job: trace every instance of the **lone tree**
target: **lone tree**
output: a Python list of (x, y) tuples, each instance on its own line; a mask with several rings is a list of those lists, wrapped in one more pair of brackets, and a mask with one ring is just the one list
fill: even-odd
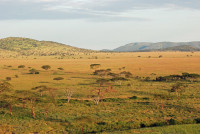
[(65, 90), (65, 94), (67, 98), (68, 102), (69, 104), (71, 99), (71, 98), (74, 93), (75, 92), (71, 89), (66, 88)]
[(47, 70), (51, 68), (52, 67), (48, 65), (44, 65), (40, 68)]
[(101, 101), (103, 96), (102, 95), (102, 89), (100, 87), (96, 90), (97, 92), (97, 96), (94, 97), (93, 100), (94, 101), (96, 105), (98, 105), (100, 101)]

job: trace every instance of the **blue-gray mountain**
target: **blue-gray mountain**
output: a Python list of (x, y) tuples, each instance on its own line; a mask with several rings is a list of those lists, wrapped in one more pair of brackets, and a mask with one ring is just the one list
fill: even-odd
[[(197, 42), (162, 42), (154, 43), (146, 42), (132, 43), (122, 46), (119, 47), (115, 49), (109, 51), (121, 52), (125, 52), (140, 51), (157, 51), (155, 50), (164, 51), (200, 51), (200, 41), (195, 41)], [(107, 49), (106, 51), (108, 51)]]

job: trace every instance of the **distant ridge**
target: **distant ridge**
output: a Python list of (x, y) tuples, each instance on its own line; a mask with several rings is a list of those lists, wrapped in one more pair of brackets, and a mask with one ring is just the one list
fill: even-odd
[(118, 47), (118, 48), (111, 50), (109, 51), (120, 52), (129, 52), (146, 51), (156, 51), (154, 50), (161, 51), (200, 51), (200, 41), (197, 41), (193, 42), (160, 42), (156, 43), (146, 42), (130, 43), (126, 45)]
[(85, 49), (83, 49), (59, 43), (50, 41), (40, 41), (32, 39), (27, 38), (13, 37), (7, 37), (9, 38), (0, 39), (0, 50), (1, 50), (18, 53), (20, 55), (31, 56), (29, 55), (42, 56), (54, 56), (58, 55), (60, 56), (73, 55), (75, 54), (95, 52), (96, 51)]

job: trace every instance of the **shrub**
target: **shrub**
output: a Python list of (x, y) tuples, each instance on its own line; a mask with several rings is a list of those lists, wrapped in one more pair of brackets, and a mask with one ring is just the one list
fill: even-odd
[(109, 80), (114, 81), (121, 81), (119, 80), (123, 81), (127, 81), (129, 80), (123, 77), (116, 77)]
[(133, 97), (129, 97), (129, 99), (138, 99), (138, 97), (136, 96), (131, 96)]
[(141, 122), (140, 127), (143, 128), (147, 127), (143, 122), (142, 124)]
[(18, 68), (25, 68), (25, 65), (19, 65)]
[(192, 74), (186, 73), (182, 73), (182, 75), (176, 75), (162, 76), (156, 78), (156, 81), (175, 81), (186, 80), (190, 78), (196, 79), (200, 77), (200, 75), (198, 74)]
[(200, 118), (196, 118), (198, 119), (195, 119), (196, 123), (200, 123)]
[(150, 77), (145, 77), (145, 81), (150, 81)]
[(121, 98), (107, 98), (102, 100), (104, 102), (120, 102), (125, 100)]
[(90, 67), (91, 69), (95, 69), (100, 67), (102, 65), (98, 64), (91, 64)]
[(47, 70), (51, 68), (52, 67), (48, 65), (44, 65), (40, 68)]
[(100, 70), (96, 70), (92, 73), (95, 75), (101, 75), (99, 76), (109, 75), (107, 74), (111, 71), (102, 69)]
[(165, 126), (168, 124), (165, 122), (157, 122), (150, 125), (150, 127)]
[(9, 81), (11, 80), (11, 77), (6, 77), (6, 80)]
[(111, 71), (113, 71), (109, 68), (107, 69), (106, 70), (110, 72)]
[(59, 67), (59, 68), (56, 69), (60, 70), (65, 70), (63, 68)]
[(118, 77), (120, 75), (118, 74), (109, 72), (107, 75), (113, 77)]
[(130, 83), (126, 85), (129, 87), (132, 85)]
[(57, 77), (52, 80), (63, 80), (65, 78), (61, 77)]
[(128, 78), (132, 77), (132, 73), (124, 71), (120, 73), (120, 75), (126, 78)]
[(30, 71), (29, 69), (30, 74), (39, 74), (39, 71), (35, 69), (31, 69)]
[(176, 125), (181, 124), (181, 123), (174, 119), (171, 119), (168, 121), (169, 125)]
[(192, 119), (184, 119), (182, 122), (182, 124), (195, 124), (196, 122), (196, 120)]

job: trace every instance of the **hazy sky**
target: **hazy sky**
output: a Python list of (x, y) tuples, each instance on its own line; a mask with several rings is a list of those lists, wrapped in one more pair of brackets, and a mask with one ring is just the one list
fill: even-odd
[(57, 41), (58, 42), (63, 43), (82, 48), (99, 49), (110, 49), (133, 42), (148, 42), (171, 41), (200, 41), (200, 0), (0, 0), (0, 38), (11, 37), (26, 37), (41, 40)]

